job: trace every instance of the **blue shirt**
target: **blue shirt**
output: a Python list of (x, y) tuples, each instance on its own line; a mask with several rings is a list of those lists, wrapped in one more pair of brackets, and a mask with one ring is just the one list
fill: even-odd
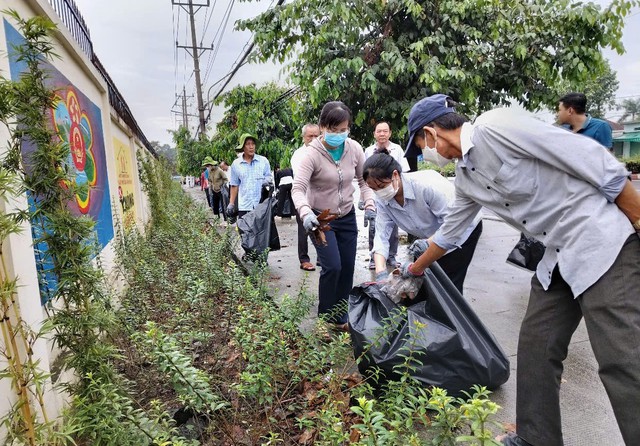
[[(577, 131), (577, 133), (591, 138), (595, 140), (605, 147), (611, 149), (613, 145), (612, 134), (612, 128), (607, 122), (596, 118), (592, 118), (589, 114), (585, 114), (587, 118), (583, 124), (582, 128)], [(565, 126), (565, 128), (570, 129), (570, 126)]]
[(233, 161), (230, 170), (230, 179), (229, 184), (232, 186), (238, 186), (238, 211), (251, 211), (259, 204), (261, 195), (262, 184), (265, 182), (271, 182), (272, 178), (271, 174), (269, 161), (264, 157), (256, 154), (250, 162), (245, 161), (243, 157), (238, 158)]
[[(412, 235), (425, 239), (431, 237), (442, 224), (449, 211), (449, 206), (455, 198), (454, 185), (436, 171), (426, 170), (401, 175), (404, 200), (404, 205), (400, 205), (395, 199), (387, 202), (375, 197), (377, 213), (375, 222), (376, 228), (372, 253), (378, 253), (388, 259), (390, 238), (395, 225)], [(459, 246), (465, 242), (480, 220), (479, 215), (461, 236), (455, 245)]]
[(473, 124), (465, 123), (461, 130), (462, 158), (456, 166), (456, 198), (449, 214), (433, 239), (436, 244), (445, 249), (452, 248), (483, 206), (493, 211), (513, 227), (543, 242), (547, 247), (543, 258), (538, 265), (536, 274), (545, 290), (549, 287), (553, 270), (557, 266), (576, 298), (597, 281), (613, 264), (627, 238), (636, 232), (630, 221), (614, 202), (626, 183), (627, 170), (609, 151), (595, 141), (538, 120), (528, 113), (507, 109), (496, 109), (480, 115)]

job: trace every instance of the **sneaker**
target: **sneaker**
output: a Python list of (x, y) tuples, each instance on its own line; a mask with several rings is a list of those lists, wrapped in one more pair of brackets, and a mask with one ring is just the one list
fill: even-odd
[(393, 268), (397, 268), (401, 266), (400, 262), (398, 262), (394, 256), (390, 256), (387, 260), (387, 265)]
[(375, 268), (375, 263), (374, 259), (370, 259), (369, 262), (368, 269), (371, 270), (375, 270), (376, 266)]

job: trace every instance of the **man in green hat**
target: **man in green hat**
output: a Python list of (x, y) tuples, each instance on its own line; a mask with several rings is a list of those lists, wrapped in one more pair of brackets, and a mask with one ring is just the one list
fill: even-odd
[[(227, 216), (232, 217), (236, 216), (240, 217), (251, 211), (259, 204), (261, 196), (262, 188), (272, 183), (272, 176), (269, 161), (264, 157), (256, 154), (256, 149), (258, 144), (258, 140), (255, 136), (245, 132), (240, 138), (239, 144), (235, 151), (241, 150), (242, 154), (232, 163), (230, 171), (230, 203), (227, 208)], [(237, 209), (235, 204), (236, 196), (238, 199)]]
[(204, 190), (207, 200), (208, 206), (210, 207), (212, 206), (212, 202), (210, 193), (210, 189), (208, 184), (209, 180), (209, 167), (214, 163), (210, 156), (204, 158), (201, 166), (203, 170), (202, 170), (200, 178), (200, 182), (201, 190)]
[(209, 168), (209, 185), (211, 200), (211, 205), (215, 216), (218, 218), (222, 209), (223, 218), (226, 219), (225, 210), (222, 204), (222, 189), (227, 181), (227, 178), (225, 174), (219, 166), (218, 162), (214, 160)]

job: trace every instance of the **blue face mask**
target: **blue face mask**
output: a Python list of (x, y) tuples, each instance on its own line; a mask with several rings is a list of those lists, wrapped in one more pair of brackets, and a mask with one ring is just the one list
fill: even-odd
[(324, 141), (330, 146), (335, 148), (343, 144), (346, 140), (348, 136), (349, 132), (347, 131), (342, 133), (333, 133), (325, 132), (324, 137)]

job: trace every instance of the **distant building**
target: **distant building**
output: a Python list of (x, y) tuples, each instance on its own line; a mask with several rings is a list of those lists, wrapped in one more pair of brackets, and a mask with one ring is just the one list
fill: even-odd
[(612, 126), (613, 132), (613, 152), (616, 156), (626, 158), (640, 156), (640, 121), (635, 121), (620, 124), (609, 122), (611, 124), (615, 124), (623, 127), (621, 131)]

